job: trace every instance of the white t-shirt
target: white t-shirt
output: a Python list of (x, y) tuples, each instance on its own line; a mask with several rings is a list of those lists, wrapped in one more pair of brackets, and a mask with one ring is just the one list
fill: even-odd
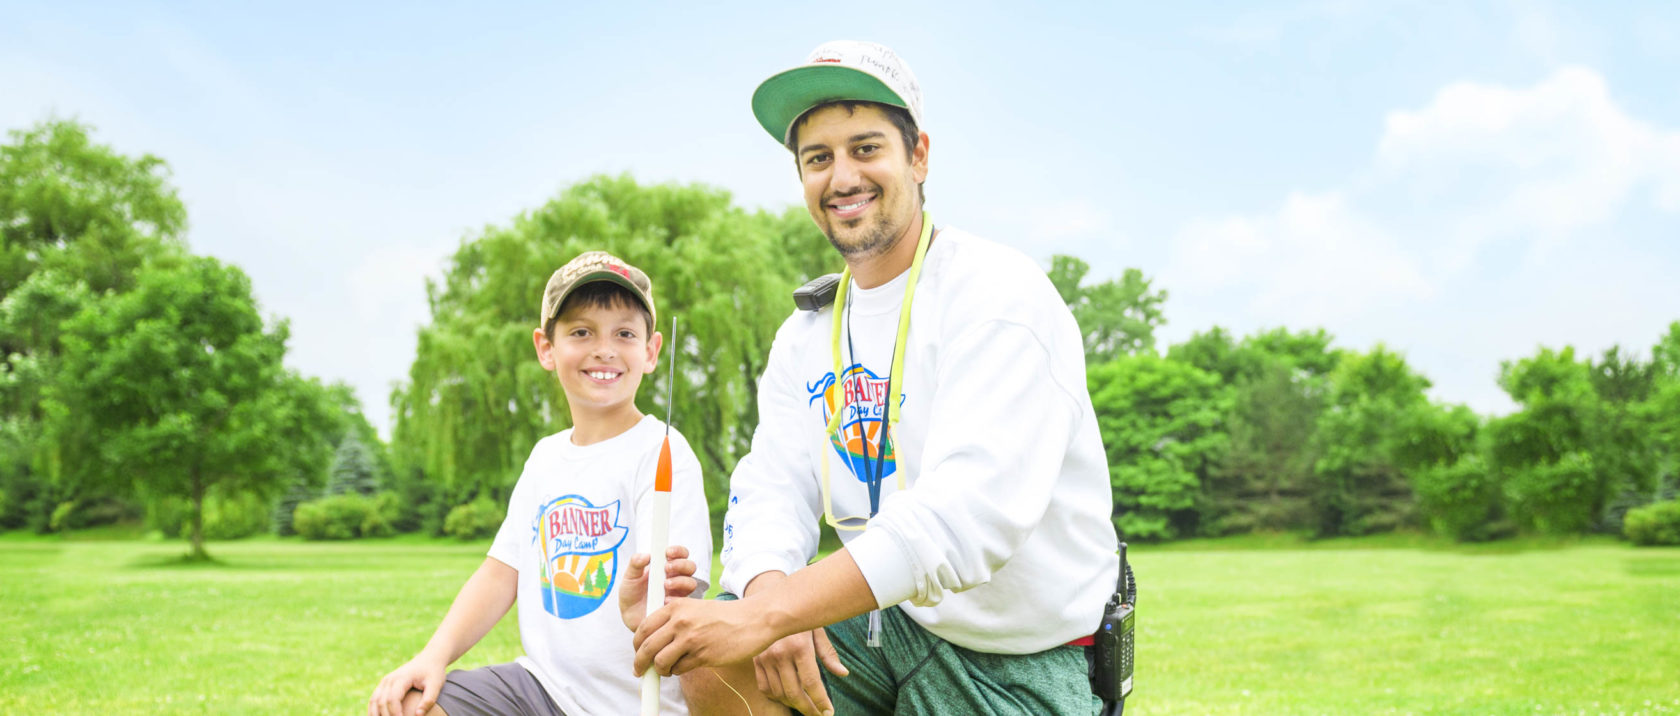
[[(487, 555), (518, 570), (517, 610), (521, 639), (526, 655), (517, 660), (535, 676), (563, 712), (575, 716), (638, 713), (641, 681), (632, 675), (632, 635), (621, 622), (616, 589), (632, 554), (647, 551), (652, 529), (642, 528), (651, 517), (651, 499), (665, 423), (650, 415), (622, 434), (588, 446), (573, 445), (570, 428), (537, 442), (511, 495), (508, 512)], [(710, 573), (711, 533), (699, 462), (681, 434), (671, 431), (673, 477), (669, 542), (686, 546), (696, 564), (697, 596), (704, 595)], [(677, 678), (665, 678), (661, 690), (661, 714), (688, 713)]]
[[(816, 551), (821, 516), (821, 464), (829, 463), (833, 511), (837, 518), (870, 514), (866, 473), (882, 474), (879, 512), (866, 532), (839, 532), (881, 608), (900, 604), (906, 614), (940, 638), (980, 652), (1034, 653), (1092, 633), (1115, 586), (1119, 567), (1107, 463), (1086, 383), (1081, 333), (1042, 269), (1020, 252), (949, 227), (937, 234), (927, 254), (913, 302), (900, 397), (902, 420), (892, 428), (886, 460), (879, 458), (894, 340), (908, 272), (872, 290), (851, 289), (849, 327), (841, 330), (841, 374), (836, 377), (832, 349), (833, 307), (819, 312), (796, 312), (778, 331), (760, 388), (760, 419), (751, 448), (732, 474), (730, 505), (724, 528), (722, 585), (734, 593), (763, 571), (800, 569)], [(823, 428), (834, 410), (845, 410), (839, 438), (826, 438)]]

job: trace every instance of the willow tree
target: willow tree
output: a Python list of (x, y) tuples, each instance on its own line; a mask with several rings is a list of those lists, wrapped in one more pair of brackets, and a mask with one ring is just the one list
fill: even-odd
[(803, 212), (748, 212), (733, 205), (727, 191), (698, 185), (642, 185), (625, 176), (597, 177), (570, 187), (545, 205), (464, 240), (449, 262), (443, 279), (428, 286), (431, 322), (419, 330), (417, 353), (407, 380), (392, 393), (395, 418), (392, 445), (400, 469), (416, 469), (445, 486), (447, 499), (458, 505), (480, 495), (505, 498), (534, 442), (571, 424), (560, 385), (536, 362), (531, 341), (542, 290), (552, 270), (583, 251), (606, 250), (645, 270), (653, 278), (661, 332), (668, 332), (672, 315), (680, 318), (679, 338), (667, 341), (659, 368), (643, 380), (637, 399), (638, 409), (663, 417), (673, 354), (681, 353), (673, 423), (685, 435), (701, 460), (714, 513), (727, 497), (728, 472), (747, 450), (756, 421), (757, 385), (776, 329), (793, 307), (789, 294), (830, 249)]

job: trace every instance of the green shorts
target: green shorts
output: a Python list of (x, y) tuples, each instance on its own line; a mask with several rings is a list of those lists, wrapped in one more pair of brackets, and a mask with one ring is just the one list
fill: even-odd
[(1100, 712), (1101, 701), (1091, 693), (1084, 647), (1062, 645), (1042, 652), (1020, 655), (982, 653), (957, 646), (927, 631), (896, 606), (882, 611), (882, 647), (866, 646), (867, 615), (861, 615), (827, 627), (828, 636), (851, 675), (840, 678), (824, 672), (824, 681), (838, 714), (969, 714), (993, 716), (1090, 715)]

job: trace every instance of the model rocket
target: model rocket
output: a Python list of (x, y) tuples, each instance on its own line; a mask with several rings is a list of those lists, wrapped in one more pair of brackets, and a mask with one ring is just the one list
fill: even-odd
[[(664, 587), (666, 563), (665, 553), (669, 539), (670, 504), (672, 481), (672, 460), (669, 433), (676, 375), (676, 317), (672, 317), (672, 359), (671, 374), (668, 387), (666, 432), (659, 453), (652, 499), (652, 538), (649, 546), (651, 559), (647, 574), (646, 615), (650, 616), (665, 603)], [(651, 665), (642, 675), (641, 716), (658, 716), (660, 697), (660, 678), (655, 668)]]

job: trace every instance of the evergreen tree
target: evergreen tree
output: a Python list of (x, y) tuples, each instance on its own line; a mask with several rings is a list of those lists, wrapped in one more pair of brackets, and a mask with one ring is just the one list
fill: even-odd
[(347, 433), (338, 446), (330, 472), (326, 490), (328, 496), (354, 492), (366, 496), (371, 496), (380, 488), (380, 482), (373, 457), (368, 449), (352, 430)]
[(308, 481), (298, 478), (291, 480), (291, 485), (276, 504), (271, 516), (272, 528), (275, 534), (282, 536), (289, 536), (295, 534), (293, 519), (296, 508), (300, 504), (314, 498), (313, 490)]

